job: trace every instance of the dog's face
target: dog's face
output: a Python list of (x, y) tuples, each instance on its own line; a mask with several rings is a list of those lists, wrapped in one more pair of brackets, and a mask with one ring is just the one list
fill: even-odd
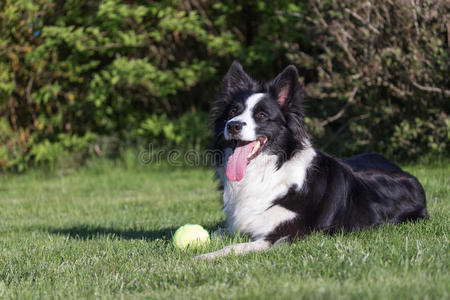
[(228, 116), (223, 131), (225, 140), (234, 141), (238, 144), (244, 144), (256, 141), (255, 146), (251, 155), (255, 156), (264, 149), (265, 144), (269, 141), (273, 141), (279, 130), (285, 124), (285, 119), (278, 104), (269, 94), (263, 93), (254, 93), (241, 95), (237, 97), (231, 102), (227, 111)]
[(249, 141), (253, 141), (259, 138), (266, 139), (275, 135), (278, 127), (283, 125), (284, 121), (284, 117), (280, 109), (275, 100), (265, 93), (254, 93), (240, 98), (238, 97), (233, 101), (232, 101), (228, 110), (228, 119), (225, 125), (224, 132), (224, 137), (228, 140)]
[(303, 127), (302, 103), (300, 97), (301, 90), (298, 80), (297, 70), (293, 66), (289, 66), (273, 80), (265, 84), (261, 85), (249, 77), (238, 62), (234, 62), (224, 79), (222, 92), (219, 98), (214, 104), (213, 108), (215, 129), (215, 137), (214, 144), (216, 149), (223, 150), (230, 147), (233, 151), (227, 163), (227, 175), (230, 180), (239, 181), (245, 173), (246, 164), (263, 152), (271, 154), (280, 155), (280, 164), (289, 157), (291, 152), (301, 147), (301, 142), (306, 136)]

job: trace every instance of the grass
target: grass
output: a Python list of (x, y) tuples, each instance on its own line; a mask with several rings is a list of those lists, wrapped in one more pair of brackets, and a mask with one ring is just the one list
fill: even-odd
[(310, 298), (323, 299), (440, 299), (450, 298), (450, 251), (449, 247), (450, 193), (450, 163), (437, 166), (418, 165), (406, 168), (420, 179), (426, 190), (431, 220), (384, 227), (330, 237), (322, 234), (315, 234), (290, 246), (282, 245), (262, 253), (254, 253), (244, 256), (232, 256), (214, 261), (194, 261), (191, 257), (202, 252), (215, 250), (234, 242), (243, 241), (246, 237), (236, 237), (231, 240), (215, 240), (203, 249), (184, 252), (174, 249), (170, 241), (172, 232), (185, 223), (198, 223), (211, 230), (222, 224), (225, 218), (221, 211), (220, 194), (215, 188), (211, 170), (116, 166), (99, 164), (70, 174), (45, 176), (42, 172), (33, 172), (25, 175), (0, 177), (0, 298), (158, 298), (181, 299), (239, 298), (288, 299)]

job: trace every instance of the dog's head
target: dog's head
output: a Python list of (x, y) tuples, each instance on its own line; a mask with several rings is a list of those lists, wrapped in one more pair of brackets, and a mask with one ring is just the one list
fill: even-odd
[[(303, 117), (302, 90), (298, 80), (298, 74), (296, 68), (291, 65), (286, 68), (270, 82), (261, 84), (252, 79), (243, 69), (241, 65), (235, 61), (231, 66), (224, 79), (221, 93), (213, 106), (213, 114), (215, 130), (214, 148), (220, 150), (227, 148), (233, 149), (233, 153), (228, 160), (227, 175), (230, 180), (240, 180), (248, 163), (262, 152), (279, 156), (278, 163), (278, 168), (297, 150), (302, 149), (304, 140), (307, 136), (304, 127)], [(229, 168), (235, 170), (229, 172)]]

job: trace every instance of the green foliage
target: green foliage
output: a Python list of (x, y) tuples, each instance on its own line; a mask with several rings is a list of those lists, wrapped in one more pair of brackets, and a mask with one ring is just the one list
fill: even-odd
[(450, 139), (450, 119), (445, 116), (446, 115), (440, 114), (440, 119), (423, 121), (422, 119), (418, 118), (409, 121), (405, 120), (395, 127), (394, 135), (390, 139), (392, 147), (392, 150), (401, 149), (410, 157), (414, 157), (424, 153), (424, 148), (431, 154), (437, 156), (440, 154), (448, 152), (448, 142)]
[[(206, 148), (210, 134), (206, 114), (224, 73), (233, 59), (239, 59), (257, 79), (270, 79), (288, 63), (295, 63), (305, 83), (309, 104), (308, 124), (319, 147), (332, 148), (334, 154), (347, 154), (363, 151), (379, 151), (394, 156), (411, 159), (424, 154), (449, 154), (449, 47), (445, 14), (449, 7), (448, 1), (421, 2), (414, 5), (399, 0), (390, 2), (320, 1), (186, 1), (172, 0), (139, 2), (111, 0), (99, 1), (7, 0), (0, 3), (0, 170), (22, 170), (31, 164), (54, 164), (59, 153), (94, 153), (102, 156), (104, 141), (113, 140), (126, 146), (152, 142), (163, 146)], [(66, 140), (81, 141), (70, 144)]]
[(210, 142), (211, 136), (208, 127), (209, 122), (207, 113), (195, 113), (197, 114), (187, 113), (182, 115), (179, 119), (173, 121), (168, 118), (166, 114), (159, 115), (153, 114), (145, 120), (137, 131), (137, 135), (143, 140), (146, 140), (156, 145), (165, 145), (165, 147), (183, 149), (187, 149), (200, 151)]
[(14, 168), (20, 171), (24, 170), (26, 168), (29, 158), (28, 153), (30, 148), (32, 144), (32, 138), (31, 138), (28, 130), (20, 129), (15, 132), (10, 126), (6, 119), (0, 119), (0, 169), (12, 169)]
[(61, 164), (62, 160), (67, 159), (70, 152), (76, 153), (80, 158), (84, 155), (94, 152), (90, 148), (96, 139), (95, 135), (89, 132), (87, 135), (81, 136), (66, 134), (59, 134), (57, 140), (53, 142), (51, 142), (47, 139), (35, 144), (30, 151), (30, 155), (33, 159), (33, 163), (36, 165), (50, 166), (50, 169), (54, 169), (57, 163)]

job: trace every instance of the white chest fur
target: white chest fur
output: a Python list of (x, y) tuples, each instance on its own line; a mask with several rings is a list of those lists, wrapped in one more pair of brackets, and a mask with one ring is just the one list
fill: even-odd
[(307, 169), (310, 165), (315, 155), (314, 149), (310, 147), (293, 156), (289, 161), (285, 162), (279, 170), (276, 170), (277, 155), (266, 155), (262, 153), (252, 160), (247, 167), (247, 170), (242, 180), (238, 182), (232, 182), (227, 179), (223, 169), (218, 169), (218, 173), (224, 184), (224, 193), (223, 197), (224, 205), (224, 210), (227, 216), (227, 225), (228, 229), (235, 232), (239, 231), (250, 234), (254, 240), (262, 238), (268, 234), (280, 224), (296, 217), (296, 213), (277, 205), (272, 206), (274, 200), (286, 194), (291, 186), (296, 185), (299, 190), (303, 187)]

